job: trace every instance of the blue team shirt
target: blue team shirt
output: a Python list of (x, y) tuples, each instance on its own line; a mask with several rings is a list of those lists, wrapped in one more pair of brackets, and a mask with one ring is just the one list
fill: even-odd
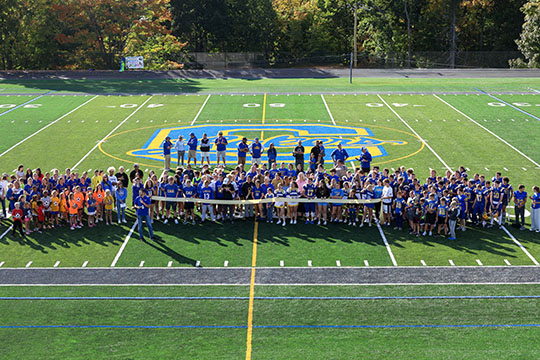
[(192, 186), (188, 186), (183, 188), (184, 196), (187, 198), (191, 198), (195, 196), (196, 192), (196, 187)]
[(242, 142), (241, 141), (238, 145), (238, 157), (242, 157), (242, 158), (246, 157), (247, 153), (241, 150), (249, 149), (249, 146), (246, 144)]
[(306, 196), (306, 197), (311, 198), (315, 197), (315, 193), (316, 187), (315, 185), (305, 184), (307, 185), (304, 185), (303, 189)]
[(252, 189), (252, 193), (253, 199), (261, 199), (263, 195), (263, 192), (262, 187), (253, 187)]
[(195, 137), (190, 137), (190, 138), (187, 142), (187, 143), (189, 150), (195, 150), (197, 149), (198, 139), (194, 136)]
[(173, 198), (177, 196), (179, 189), (178, 185), (174, 183), (172, 185), (168, 183), (161, 186), (165, 193), (165, 196), (169, 198)]
[(540, 209), (540, 193), (534, 193), (532, 197), (532, 201), (531, 208), (534, 209)]
[(515, 191), (514, 194), (514, 196), (515, 200), (519, 207), (520, 207), (524, 206), (527, 198), (527, 192), (520, 193), (519, 191)]
[(226, 146), (228, 143), (227, 139), (224, 137), (223, 137), (220, 139), (219, 137), (215, 139), (216, 149), (218, 151), (224, 151), (226, 150)]
[(263, 148), (262, 143), (252, 143), (251, 146), (252, 157), (256, 159), (261, 157), (261, 152), (262, 154)]
[(445, 205), (439, 205), (437, 211), (438, 216), (441, 217), (446, 217), (447, 215), (448, 207)]
[(404, 206), (405, 206), (405, 200), (402, 198), (396, 198), (394, 202), (395, 208), (395, 214), (402, 214)]
[(166, 140), (163, 145), (163, 151), (164, 155), (170, 155), (171, 151), (170, 148), (172, 145), (172, 143), (171, 142)]
[(349, 156), (346, 150), (342, 148), (340, 151), (340, 149), (336, 149), (332, 152), (331, 157), (336, 160), (334, 161), (340, 160), (344, 162), (346, 158), (350, 157)]
[(430, 200), (428, 201), (427, 201), (425, 206), (426, 206), (427, 209), (431, 211), (432, 210), (436, 210), (437, 208), (437, 202), (434, 200)]
[(142, 197), (142, 199), (139, 195), (135, 200), (135, 205), (140, 206), (142, 206), (142, 208), (138, 208), (137, 211), (137, 215), (140, 216), (148, 216), (149, 214), (149, 209), (142, 204), (147, 204), (147, 205), (151, 204), (151, 199), (147, 196)]

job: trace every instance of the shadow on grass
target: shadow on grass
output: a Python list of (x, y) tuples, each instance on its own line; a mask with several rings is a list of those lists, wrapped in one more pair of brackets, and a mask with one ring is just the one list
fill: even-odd
[[(449, 240), (445, 237), (439, 236), (417, 236), (408, 234), (408, 230), (398, 231), (392, 230), (385, 228), (384, 230), (389, 242), (392, 247), (405, 248), (411, 243), (415, 243), (434, 248), (439, 246), (450, 248), (454, 250), (474, 255), (478, 254), (479, 251), (484, 251), (494, 255), (516, 258), (523, 253), (516, 244), (501, 230), (497, 227), (487, 228), (468, 226), (465, 232), (456, 229), (457, 240)], [(435, 229), (434, 234), (437, 233)]]

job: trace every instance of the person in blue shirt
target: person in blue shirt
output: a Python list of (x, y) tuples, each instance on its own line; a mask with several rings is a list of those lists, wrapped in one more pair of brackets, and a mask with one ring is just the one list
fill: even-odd
[(483, 215), (486, 210), (486, 205), (484, 193), (485, 191), (479, 183), (473, 193), (474, 197), (473, 207), (473, 211), (472, 218), (473, 216), (473, 221), (476, 225), (480, 225), (480, 220), (482, 221), (482, 225), (485, 226), (486, 224), (485, 220), (483, 219)]
[(273, 165), (269, 171), (271, 180), (273, 180), (275, 178), (276, 174), (278, 174), (280, 173), (278, 169), (277, 170), (277, 165), (275, 162), (271, 164)]
[(127, 189), (125, 189), (122, 182), (118, 182), (118, 183), (115, 196), (116, 200), (117, 211), (118, 221), (119, 225), (121, 222), (126, 223), (127, 223), (125, 216), (126, 203), (127, 195)]
[(335, 150), (331, 153), (331, 157), (334, 162), (334, 164), (337, 164), (337, 161), (340, 160), (344, 163), (348, 158), (349, 156), (346, 150), (344, 149), (343, 148), (341, 143), (340, 142)]
[[(369, 226), (371, 227), (371, 226), (373, 215), (374, 204), (372, 203), (366, 203), (365, 205), (364, 203), (363, 215), (361, 223), (359, 227), (363, 227), (365, 222), (368, 222)], [(368, 186), (361, 191), (362, 199), (363, 200), (371, 200), (375, 197), (373, 191), (374, 185), (370, 184)]]
[[(316, 187), (313, 183), (313, 179), (309, 176), (307, 182), (303, 187), (302, 193), (303, 197), (308, 198), (306, 199), (314, 200), (316, 196), (315, 191), (316, 193)], [(306, 219), (306, 224), (314, 224), (315, 214), (316, 216), (315, 207), (315, 202), (308, 202), (304, 204), (304, 208)]]
[(277, 151), (273, 143), (271, 143), (267, 151), (268, 168), (274, 169), (274, 165), (276, 165), (277, 159)]
[(506, 221), (506, 208), (509, 203), (512, 199), (513, 193), (513, 189), (509, 182), (509, 178), (508, 177), (504, 177), (501, 186), (503, 190), (503, 195), (501, 213), (502, 211), (502, 224), (504, 225)]
[(430, 193), (428, 199), (425, 203), (425, 226), (423, 236), (427, 235), (429, 228), (429, 234), (431, 237), (434, 226), (436, 222), (436, 218), (437, 214), (436, 215), (438, 205), (434, 193)]
[[(342, 217), (342, 208), (343, 204), (341, 203), (333, 203), (331, 214), (331, 222), (343, 222)], [(339, 182), (336, 181), (330, 193), (330, 198), (335, 199), (343, 199), (344, 194), (343, 189), (341, 189)]]
[(165, 162), (164, 163), (164, 168), (166, 172), (170, 171), (171, 151), (173, 147), (173, 145), (169, 136), (167, 136), (163, 144), (163, 153)]
[(370, 173), (371, 167), (372, 156), (369, 152), (366, 147), (362, 147), (361, 149), (362, 153), (356, 160), (360, 161), (361, 167), (365, 174)]
[[(373, 198), (376, 199), (381, 199), (384, 187), (381, 181), (382, 180), (377, 180), (377, 184), (374, 186), (373, 191), (374, 195)], [(381, 207), (382, 207), (382, 203), (381, 202), (377, 202), (376, 204), (375, 202), (375, 223), (377, 224), (379, 223)]]
[(459, 188), (457, 192), (458, 193), (457, 200), (459, 203), (460, 209), (459, 213), (459, 217), (461, 225), (461, 230), (464, 231), (466, 230), (466, 223), (468, 208), (468, 204), (467, 197), (464, 193), (463, 188)]
[[(251, 193), (252, 199), (257, 200), (262, 199), (264, 196), (263, 190), (262, 188), (259, 180), (255, 180), (255, 186), (251, 189)], [(255, 211), (255, 219), (261, 221), (262, 221), (263, 217), (263, 207), (261, 203), (259, 203), (254, 205)]]
[(494, 185), (491, 190), (490, 195), (489, 201), (491, 206), (491, 218), (490, 225), (487, 227), (492, 227), (494, 222), (494, 218), (497, 217), (498, 219), (498, 224), (500, 228), (502, 225), (502, 216), (501, 212), (502, 208), (502, 200), (504, 191), (500, 185), (500, 180), (495, 180)]
[(403, 199), (401, 191), (398, 191), (395, 199), (393, 205), (394, 212), (396, 223), (396, 227), (395, 225), (394, 230), (402, 230), (403, 224), (403, 218), (406, 201)]
[[(527, 200), (527, 192), (525, 192), (525, 185), (519, 185), (518, 190), (514, 192), (515, 215), (515, 224), (520, 226), (520, 230), (525, 230), (525, 207)], [(521, 222), (519, 221), (521, 217)]]
[[(210, 182), (207, 178), (204, 182), (202, 187), (199, 192), (199, 196), (201, 199), (210, 200), (214, 199), (214, 190), (210, 187)], [(201, 222), (204, 222), (206, 219), (207, 213), (209, 213), (212, 221), (215, 222), (215, 218), (212, 205), (208, 203), (202, 203), (201, 210)]]
[(136, 198), (134, 206), (137, 210), (138, 228), (140, 239), (144, 241), (143, 226), (143, 220), (146, 221), (146, 225), (148, 229), (150, 240), (153, 240), (153, 231), (151, 221), (149, 214), (149, 208), (151, 205), (151, 199), (147, 196), (145, 194), (144, 190), (140, 188), (139, 192), (139, 196)]
[(532, 200), (531, 209), (531, 226), (530, 231), (535, 231), (540, 234), (540, 189), (537, 185), (532, 188), (533, 192), (533, 195), (529, 198)]
[(238, 145), (238, 164), (245, 165), (246, 163), (246, 157), (250, 150), (249, 151), (249, 146), (247, 143), (247, 138), (243, 137), (241, 142)]
[[(195, 223), (194, 206), (194, 202), (185, 202), (184, 205), (184, 209), (185, 215), (184, 224), (187, 224), (188, 219), (188, 215), (191, 218), (193, 226)], [(187, 180), (184, 187), (183, 188), (183, 193), (184, 197), (189, 198), (193, 198), (196, 196), (197, 190), (195, 186), (193, 186), (191, 180)]]
[(291, 162), (288, 167), (289, 168), (287, 172), (287, 176), (291, 177), (292, 178), (296, 178), (298, 173), (294, 168), (294, 166)]
[(264, 147), (262, 143), (260, 143), (258, 138), (255, 138), (253, 143), (251, 144), (250, 149), (250, 153), (252, 157), (252, 164), (256, 164), (260, 166), (261, 164), (261, 156), (264, 150)]
[[(174, 181), (174, 177), (170, 176), (169, 175), (167, 183), (163, 183), (161, 187), (164, 193), (166, 198), (174, 198), (178, 197), (179, 191), (179, 187)], [(172, 207), (173, 215), (176, 211), (176, 206), (177, 206), (175, 201), (166, 201), (166, 218), (163, 224), (167, 224), (170, 217), (171, 209)], [(178, 224), (178, 220), (175, 218), (174, 220), (176, 224)]]
[(132, 187), (132, 204), (134, 204), (137, 197), (138, 197), (139, 191), (139, 190), (143, 188), (142, 184), (141, 183), (141, 179), (137, 177), (137, 178), (134, 179)]
[(219, 167), (220, 159), (224, 160), (223, 161), (223, 165), (226, 166), (226, 147), (228, 143), (227, 139), (223, 136), (223, 132), (219, 131), (218, 136), (215, 140), (217, 155), (217, 164)]
[(441, 198), (437, 210), (438, 235), (440, 236), (441, 234), (441, 229), (444, 229), (445, 237), (448, 233), (448, 208), (447, 203), (445, 198)]
[[(187, 164), (190, 164), (191, 159), (195, 160), (194, 161), (194, 165), (198, 164), (197, 163), (197, 158), (196, 154), (198, 142), (198, 140), (194, 133), (192, 133), (194, 132), (190, 133), (190, 138), (187, 142), (188, 150), (188, 157)], [(201, 164), (203, 160), (201, 158)]]

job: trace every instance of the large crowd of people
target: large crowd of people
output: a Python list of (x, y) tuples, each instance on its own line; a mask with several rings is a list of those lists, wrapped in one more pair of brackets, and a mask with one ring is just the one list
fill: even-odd
[[(230, 170), (222, 164), (212, 168), (207, 164), (195, 169), (189, 164), (174, 171), (148, 172), (147, 177), (136, 163), (129, 175), (122, 167), (79, 174), (68, 169), (63, 173), (57, 170), (45, 173), (38, 169), (25, 169), (22, 164), (13, 175), (4, 174), (0, 183), (0, 200), (4, 218), (11, 214), (14, 234), (17, 230), (23, 237), (34, 231), (41, 232), (63, 225), (75, 230), (84, 226), (93, 227), (102, 221), (106, 225), (126, 223), (126, 209), (131, 206), (136, 212), (139, 220), (139, 236), (143, 238), (143, 221), (147, 226), (151, 239), (153, 236), (152, 223), (157, 220), (184, 224), (208, 221), (232, 222), (242, 219), (254, 219), (283, 226), (297, 224), (298, 220), (310, 224), (325, 225), (332, 223), (358, 227), (375, 225), (392, 226), (399, 231), (406, 227), (414, 236), (443, 235), (455, 240), (457, 230), (465, 231), (467, 222), (477, 226), (503, 226), (507, 220), (507, 205), (514, 205), (516, 224), (525, 230), (525, 209), (527, 201), (531, 199), (531, 231), (540, 232), (540, 190), (536, 185), (529, 195), (522, 184), (513, 189), (509, 179), (498, 172), (490, 180), (480, 173), (469, 176), (464, 167), (454, 172), (448, 171), (442, 176), (433, 169), (425, 180), (418, 179), (413, 168), (401, 167), (392, 171), (363, 163), (361, 168), (348, 168), (339, 158), (329, 170), (320, 162), (315, 169), (297, 170), (292, 163), (272, 163), (270, 167), (255, 161), (246, 169), (242, 163)], [(379, 200), (365, 203), (338, 203), (329, 199)], [(222, 200), (246, 200), (273, 199), (265, 202), (218, 202)], [(204, 203), (204, 200), (218, 200), (217, 204)], [(309, 201), (299, 201), (300, 197)]]

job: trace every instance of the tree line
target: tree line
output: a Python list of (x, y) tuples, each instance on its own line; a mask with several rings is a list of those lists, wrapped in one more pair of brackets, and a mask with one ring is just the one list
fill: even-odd
[(188, 53), (224, 53), (247, 52), (260, 54), (266, 65), (289, 65), (327, 57), (338, 63), (349, 61), (347, 55), (353, 50), (355, 21), (360, 66), (385, 64), (391, 60), (394, 66), (429, 66), (418, 54), (432, 52), (443, 53), (448, 65), (453, 65), (458, 54), (466, 52), (521, 52), (524, 57), (510, 62), (512, 66), (537, 67), (540, 50), (540, 0), (246, 0), (0, 0), (0, 69), (118, 69), (121, 56), (136, 55), (144, 56), (147, 67), (154, 69), (179, 69), (185, 65)]

